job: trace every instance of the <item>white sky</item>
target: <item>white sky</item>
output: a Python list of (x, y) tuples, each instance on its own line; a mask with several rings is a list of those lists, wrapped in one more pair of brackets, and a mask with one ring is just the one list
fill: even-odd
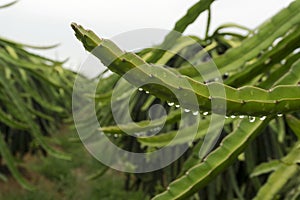
[[(198, 1), (196, 0), (112, 0), (107, 1), (101, 0), (22, 0), (10, 8), (0, 9), (0, 36), (18, 41), (24, 43), (34, 45), (50, 45), (60, 43), (60, 47), (39, 53), (49, 57), (62, 60), (66, 58), (70, 57), (70, 61), (66, 64), (75, 68), (79, 66), (84, 60), (87, 55), (80, 43), (76, 40), (70, 27), (70, 22), (76, 22), (88, 28), (93, 30), (101, 37), (109, 38), (124, 32), (142, 28), (153, 28), (172, 29), (174, 24), (180, 17), (184, 15), (187, 9)], [(289, 4), (293, 0), (218, 0), (213, 4), (212, 15), (212, 30), (223, 23), (234, 22), (254, 28), (264, 21)], [(198, 19), (193, 25), (189, 27), (185, 33), (199, 35), (203, 34), (205, 16)], [(0, 0), (0, 5), (10, 2), (9, 0)]]

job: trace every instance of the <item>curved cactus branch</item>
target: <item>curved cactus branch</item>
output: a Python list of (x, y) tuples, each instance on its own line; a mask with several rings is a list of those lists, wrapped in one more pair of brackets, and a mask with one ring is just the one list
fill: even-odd
[[(158, 84), (149, 84), (141, 87), (145, 90), (158, 97), (168, 101), (178, 103), (178, 101), (172, 92), (165, 90), (162, 86), (173, 89), (175, 91), (186, 96), (193, 94), (197, 97), (199, 105), (190, 104), (189, 99), (185, 99), (187, 105), (182, 105), (189, 109), (194, 109), (199, 106), (200, 110), (211, 111), (211, 103), (212, 99), (216, 101), (221, 101), (225, 100), (227, 104), (227, 114), (260, 116), (269, 115), (274, 115), (278, 113), (286, 113), (291, 111), (300, 110), (300, 87), (297, 85), (280, 85), (268, 90), (263, 89), (251, 86), (246, 86), (238, 89), (216, 82), (206, 84), (198, 82), (188, 77), (175, 74), (171, 71), (162, 67), (148, 64), (139, 57), (132, 53), (124, 52), (120, 49), (112, 42), (108, 40), (99, 38), (91, 31), (86, 31), (80, 25), (72, 24), (73, 29), (74, 29), (79, 40), (81, 40), (87, 50), (91, 51), (97, 47), (92, 53), (96, 55), (110, 70), (120, 75), (124, 75), (131, 70), (135, 69), (134, 78), (132, 74), (128, 80), (132, 85), (139, 85), (148, 80), (154, 81)], [(213, 96), (209, 93), (210, 89), (219, 90), (225, 88), (226, 98), (218, 96)], [(300, 73), (296, 73), (300, 68), (300, 61), (294, 64), (294, 75), (299, 79)], [(185, 86), (187, 80), (191, 87)], [(212, 110), (212, 112), (218, 113), (218, 110)]]
[(230, 135), (225, 138), (217, 149), (208, 155), (208, 157), (201, 163), (197, 164), (188, 170), (185, 175), (171, 183), (166, 191), (154, 197), (153, 200), (167, 200), (184, 199), (188, 197), (206, 185), (209, 181), (223, 170), (233, 162), (236, 158), (245, 148), (249, 142), (253, 140), (268, 123), (270, 119), (267, 119), (263, 121), (257, 121), (252, 123), (247, 120), (241, 120), (239, 124), (237, 129), (233, 131)]

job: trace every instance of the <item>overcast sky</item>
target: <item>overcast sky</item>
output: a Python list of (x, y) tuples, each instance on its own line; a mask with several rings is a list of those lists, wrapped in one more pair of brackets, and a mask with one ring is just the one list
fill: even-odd
[[(50, 51), (41, 52), (40, 54), (61, 60), (70, 57), (70, 61), (66, 64), (75, 68), (83, 62), (87, 54), (83, 49), (80, 43), (76, 40), (70, 27), (70, 22), (76, 22), (83, 25), (88, 28), (94, 30), (100, 37), (110, 38), (123, 32), (144, 28), (153, 28), (172, 29), (174, 24), (180, 17), (184, 15), (187, 9), (198, 1), (196, 0), (112, 0), (107, 1), (103, 0), (21, 0), (12, 7), (0, 10), (0, 36), (33, 45), (49, 45), (60, 43), (60, 47)], [(285, 7), (293, 0), (218, 0), (213, 4), (212, 13), (212, 30), (223, 23), (234, 22), (254, 28), (284, 7)], [(193, 25), (189, 27), (185, 33), (199, 35), (203, 34), (205, 16), (198, 19)], [(0, 5), (10, 2), (9, 0), (0, 0)]]

